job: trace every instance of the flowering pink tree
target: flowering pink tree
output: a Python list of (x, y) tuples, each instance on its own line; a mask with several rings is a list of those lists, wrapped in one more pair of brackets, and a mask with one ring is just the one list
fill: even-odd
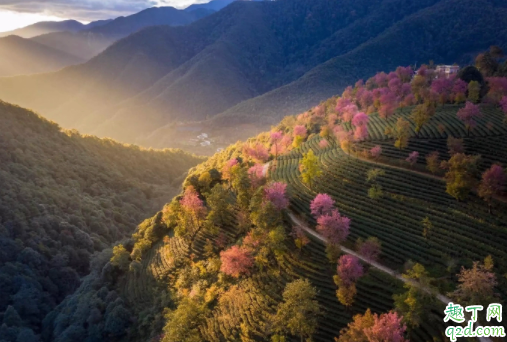
[(361, 277), (363, 276), (364, 272), (363, 267), (357, 257), (352, 255), (347, 254), (340, 257), (338, 261), (337, 269), (337, 273), (340, 278), (341, 283), (345, 286), (349, 286), (357, 281)]
[(356, 105), (352, 104), (350, 104), (343, 109), (342, 120), (347, 123), (351, 121), (358, 111), (358, 109)]
[(282, 154), (287, 152), (290, 151), (290, 150), (292, 146), (293, 138), (291, 134), (290, 133), (286, 133), (282, 138), (279, 145), (280, 150), (279, 153)]
[(307, 134), (307, 129), (302, 125), (296, 125), (293, 130), (294, 136), (298, 136), (302, 138), (305, 138)]
[(311, 201), (310, 205), (311, 213), (316, 219), (321, 216), (324, 215), (329, 214), (333, 211), (335, 202), (328, 194), (322, 194), (320, 193), (316, 195), (316, 197)]
[(340, 97), (337, 101), (337, 103), (335, 109), (338, 114), (342, 115), (344, 110), (347, 106), (351, 105), (352, 103), (350, 99), (344, 97)]
[(479, 196), (485, 200), (489, 205), (491, 212), (491, 202), (494, 196), (499, 194), (503, 191), (507, 181), (507, 176), (505, 170), (499, 165), (491, 165), (491, 168), (487, 170), (482, 174), (482, 179), (478, 191)]
[(366, 328), (365, 327), (364, 332), (370, 342), (409, 342), (404, 338), (404, 334), (406, 330), (406, 325), (402, 324), (403, 317), (398, 315), (396, 312), (390, 312), (379, 315), (374, 314), (374, 323), (372, 327)]
[(329, 146), (329, 142), (325, 139), (322, 139), (321, 141), (320, 139), (319, 146), (322, 150), (323, 149), (327, 148)]
[(188, 186), (185, 190), (184, 194), (180, 202), (184, 209), (190, 210), (194, 212), (198, 211), (203, 210), (204, 206), (203, 205), (203, 201), (199, 198), (199, 194), (198, 193), (193, 186)]
[(381, 88), (382, 87), (386, 87), (389, 81), (388, 76), (385, 72), (379, 72), (381, 73), (377, 73), (374, 77), (374, 80), (377, 86), (377, 87)]
[(202, 201), (199, 197), (198, 193), (193, 186), (188, 186), (185, 190), (182, 198), (180, 201), (183, 211), (187, 218), (186, 222), (182, 228), (184, 232), (189, 234), (190, 241), (193, 241), (195, 237), (199, 230), (201, 221), (206, 215), (207, 210)]
[(248, 173), (252, 186), (255, 187), (261, 186), (265, 178), (263, 172), (264, 174), (264, 165), (260, 164), (255, 164), (255, 165), (250, 168), (249, 167)]
[(246, 145), (244, 148), (244, 153), (251, 158), (256, 161), (260, 163), (262, 163), (266, 162), (269, 158), (269, 154), (267, 149), (264, 145), (259, 142), (254, 143), (256, 144), (250, 145)]
[(275, 159), (278, 155), (279, 149), (279, 145), (283, 137), (283, 133), (280, 131), (276, 131), (278, 132), (271, 132), (270, 136), (272, 145), (274, 149)]
[(455, 103), (460, 103), (465, 101), (466, 99), (466, 93), (468, 88), (468, 84), (464, 81), (458, 78), (456, 78), (453, 87), (452, 94)]
[(378, 159), (382, 153), (382, 149), (380, 145), (376, 145), (370, 150), (370, 154), (374, 159)]
[(446, 103), (450, 98), (453, 91), (453, 89), (454, 83), (452, 79), (445, 77), (441, 77), (443, 78), (438, 78), (433, 81), (431, 85), (431, 90), (437, 94), (439, 99), (442, 104)]
[(377, 261), (379, 256), (381, 252), (381, 244), (380, 242), (377, 238), (371, 237), (364, 241), (359, 243), (358, 246), (358, 250), (359, 254), (366, 258), (367, 260), (372, 261)]
[(393, 114), (397, 106), (396, 95), (389, 91), (380, 96), (380, 105), (379, 114), (382, 118), (387, 119)]
[(402, 83), (400, 79), (396, 77), (394, 78), (393, 78), (389, 81), (388, 86), (389, 90), (394, 94), (399, 96), (400, 94), (401, 96), (402, 87)]
[(482, 114), (478, 105), (476, 105), (471, 102), (467, 101), (467, 102), (464, 108), (460, 109), (457, 113), (458, 118), (464, 123), (467, 130), (467, 137), (469, 134), (471, 129), (475, 127), (477, 124), (476, 119), (482, 116)]
[(419, 152), (415, 151), (414, 151), (409, 154), (409, 155), (406, 159), (407, 162), (412, 166), (414, 166), (416, 164), (419, 157)]
[(224, 273), (233, 277), (237, 278), (244, 274), (249, 275), (250, 271), (253, 266), (254, 262), (253, 258), (250, 253), (247, 249), (243, 247), (233, 246), (227, 250), (220, 252), (220, 257), (222, 264), (220, 270)]
[(405, 67), (399, 66), (395, 71), (398, 76), (398, 77), (403, 83), (407, 83), (411, 80), (414, 73), (412, 67), (408, 66), (409, 67)]
[(275, 182), (268, 185), (264, 190), (264, 198), (272, 202), (275, 207), (279, 210), (285, 209), (289, 206), (289, 201), (286, 196), (286, 190), (287, 184), (280, 182)]
[(500, 100), (499, 105), (500, 103), (500, 107), (507, 116), (507, 96), (505, 96)]
[(346, 239), (349, 233), (350, 227), (350, 219), (344, 216), (341, 216), (338, 210), (334, 209), (330, 214), (325, 214), (317, 218), (317, 224), (318, 222), (317, 231), (319, 232), (327, 239), (329, 244), (334, 245), (338, 245)]
[(365, 113), (361, 112), (360, 112), (356, 114), (352, 120), (352, 124), (355, 126), (354, 137), (357, 141), (361, 141), (366, 139), (368, 136), (368, 128), (367, 123), (368, 125), (369, 118)]
[(226, 162), (222, 170), (222, 178), (225, 180), (230, 180), (231, 176), (231, 171), (233, 167), (239, 164), (238, 160), (235, 158), (233, 158)]
[(488, 77), (487, 80), (489, 88), (488, 95), (487, 93), (487, 98), (490, 103), (498, 103), (501, 99), (502, 97), (507, 95), (507, 78), (505, 77)]

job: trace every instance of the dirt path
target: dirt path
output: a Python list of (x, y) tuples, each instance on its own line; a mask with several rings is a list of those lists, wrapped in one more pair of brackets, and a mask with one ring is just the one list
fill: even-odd
[[(451, 300), (451, 299), (426, 287), (422, 286), (418, 283), (414, 281), (407, 279), (403, 278), (399, 273), (393, 270), (374, 261), (368, 259), (364, 257), (352, 250), (348, 248), (341, 246), (340, 248), (344, 253), (356, 256), (358, 258), (364, 262), (381, 271), (394, 277), (402, 282), (417, 286), (426, 292), (432, 294), (434, 294), (436, 298), (446, 306)], [(311, 235), (326, 244), (328, 242), (327, 239), (312, 229), (306, 226), (293, 212), (289, 212), (288, 214), (292, 222), (296, 225), (300, 227), (307, 233)], [(492, 342), (490, 338), (484, 337), (478, 337), (478, 340), (482, 342)], [(476, 328), (481, 325), (476, 324)]]

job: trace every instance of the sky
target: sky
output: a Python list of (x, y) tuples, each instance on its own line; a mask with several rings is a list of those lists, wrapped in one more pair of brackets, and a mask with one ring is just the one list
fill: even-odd
[(56, 21), (70, 19), (78, 20), (85, 23), (96, 20), (114, 18), (120, 16), (133, 14), (147, 8), (155, 6), (172, 6), (178, 8), (183, 8), (195, 3), (204, 3), (210, 0), (35, 0), (0, 0), (0, 32), (8, 31), (42, 21)]

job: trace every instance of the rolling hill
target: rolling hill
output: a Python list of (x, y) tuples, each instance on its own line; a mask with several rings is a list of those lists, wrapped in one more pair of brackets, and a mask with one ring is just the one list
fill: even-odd
[(70, 54), (57, 50), (51, 48), (28, 39), (23, 38), (16, 36), (9, 36), (0, 39), (0, 76), (4, 77), (48, 72), (61, 69), (67, 66), (83, 63), (84, 60)]
[(99, 26), (95, 26), (75, 32), (70, 31), (50, 33), (31, 38), (37, 42), (58, 50), (73, 54), (87, 60), (95, 56), (104, 50), (116, 41), (142, 29), (147, 27), (160, 25), (179, 26), (188, 24), (214, 12), (214, 10), (206, 9), (198, 9), (191, 11), (178, 10), (172, 7), (153, 7), (132, 15), (124, 17), (119, 17), (104, 24)]
[(216, 13), (185, 27), (159, 27), (143, 30), (115, 44), (86, 64), (57, 73), (34, 77), (0, 80), (0, 97), (38, 110), (66, 127), (77, 127), (86, 132), (150, 146), (174, 145), (179, 142), (158, 139), (164, 134), (152, 134), (161, 127), (174, 127), (175, 122), (203, 122), (211, 130), (226, 132), (224, 125), (249, 123), (258, 129), (273, 124), (284, 115), (297, 112), (336, 93), (355, 79), (369, 77), (377, 71), (387, 69), (396, 65), (426, 62), (431, 58), (437, 63), (469, 63), (472, 55), (494, 43), (501, 46), (507, 44), (497, 32), (505, 27), (505, 8), (500, 2), (491, 0), (469, 1), (444, 0), (406, 1), (402, 0), (368, 1), (342, 1), (340, 7), (329, 1), (282, 0), (271, 2), (235, 2)]
[[(131, 234), (134, 228), (149, 211), (153, 213), (178, 192), (181, 181), (188, 169), (204, 159), (178, 150), (147, 150), (131, 145), (124, 145), (111, 140), (81, 135), (75, 131), (64, 131), (57, 125), (23, 108), (0, 102), (0, 126), (2, 130), (0, 137), (0, 184), (0, 311), (3, 322), (10, 322), (0, 327), (0, 340), (7, 341), (25, 340), (37, 342), (45, 315), (79, 286), (82, 277), (89, 273), (89, 263), (92, 255), (108, 247), (111, 243)], [(16, 318), (9, 321), (7, 316)]]
[[(505, 109), (499, 109), (497, 91), (507, 99), (507, 88), (489, 90), (476, 106), (480, 111), (470, 132), (458, 114), (465, 108), (466, 94), (457, 93), (444, 97), (412, 88), (412, 70), (402, 68), (388, 74), (379, 74), (364, 83), (359, 82), (339, 96), (332, 97), (300, 115), (286, 117), (269, 131), (231, 146), (191, 170), (184, 184), (185, 191), (140, 225), (130, 241), (122, 241), (126, 250), (106, 251), (95, 261), (93, 269), (75, 295), (62, 302), (44, 321), (43, 337), (47, 340), (67, 341), (78, 335), (104, 342), (109, 337), (131, 341), (160, 340), (164, 342), (189, 341), (296, 341), (307, 337), (322, 342), (344, 335), (354, 316), (370, 309), (377, 314), (394, 310), (407, 326), (406, 337), (412, 342), (445, 341), (442, 314), (448, 301), (463, 303), (473, 299), (484, 305), (507, 299), (506, 257), (507, 225), (505, 189), (507, 174), (501, 167), (504, 186), (488, 200), (480, 190), (481, 174), (496, 164), (507, 165)], [(316, 323), (312, 332), (303, 336), (279, 318), (288, 285), (301, 278), (307, 279), (316, 290), (315, 298), (321, 311), (316, 317), (296, 316), (301, 327)], [(453, 181), (445, 162), (432, 173), (425, 166), (425, 158), (436, 151), (441, 161), (452, 163), (464, 156), (482, 155), (477, 171), (461, 166), (458, 187), (465, 186), (464, 197), (457, 200), (448, 185)], [(341, 292), (340, 262), (345, 255), (361, 257), (364, 274), (353, 284), (352, 300)], [(360, 96), (368, 91), (377, 96), (403, 88), (402, 84), (409, 85), (402, 96), (398, 97), (391, 113), (385, 114), (383, 107), (386, 101)], [(432, 69), (425, 66), (419, 69), (416, 76), (425, 80), (423, 88), (430, 90), (443, 79)], [(413, 114), (417, 106), (433, 101), (435, 110), (419, 129)], [(483, 274), (465, 294), (461, 276), (467, 268)], [(372, 237), (380, 246), (378, 259), (361, 248)], [(404, 133), (405, 143), (397, 146), (393, 134), (400, 122), (406, 122)], [(325, 194), (331, 201), (330, 208), (315, 210), (316, 199)], [(358, 135), (357, 130), (362, 124), (346, 115), (351, 109), (366, 125), (366, 135)], [(339, 227), (325, 221), (331, 210), (339, 215)], [(462, 140), (460, 148), (449, 149), (449, 137)], [(87, 323), (99, 316), (104, 323), (91, 330)], [(121, 255), (130, 262), (121, 267), (112, 262)], [(370, 152), (374, 146), (381, 146), (380, 156)], [(419, 153), (415, 161), (406, 161), (413, 152)], [(316, 169), (309, 181), (302, 174)], [(356, 336), (355, 340), (376, 341), (371, 338)], [(334, 231), (346, 231), (343, 236), (337, 238)], [(462, 82), (459, 78), (449, 78), (453, 84)], [(309, 167), (309, 155), (316, 156)], [(310, 240), (302, 238), (306, 231)]]

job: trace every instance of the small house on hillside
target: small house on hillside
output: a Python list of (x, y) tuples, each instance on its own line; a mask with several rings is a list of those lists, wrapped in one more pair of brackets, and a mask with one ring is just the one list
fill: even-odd
[(207, 139), (208, 138), (208, 134), (204, 133), (200, 134), (202, 135), (197, 136), (198, 139), (203, 140)]
[(446, 75), (446, 77), (448, 77), (453, 74), (457, 74), (459, 70), (459, 66), (457, 65), (438, 65), (436, 68), (437, 73), (439, 74), (441, 73)]

